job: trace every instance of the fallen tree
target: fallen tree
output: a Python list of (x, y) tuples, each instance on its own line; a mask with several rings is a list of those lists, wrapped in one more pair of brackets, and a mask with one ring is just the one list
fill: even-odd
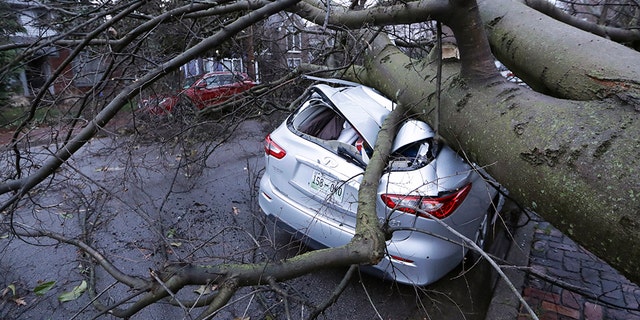
[[(640, 219), (640, 151), (639, 95), (640, 53), (619, 44), (579, 30), (551, 19), (515, 1), (485, 1), (479, 6), (483, 19), (477, 16), (472, 20), (467, 14), (475, 5), (462, 1), (452, 10), (434, 9), (428, 5), (411, 8), (412, 13), (419, 9), (451, 27), (459, 41), (460, 60), (446, 62), (442, 69), (441, 107), (436, 111), (437, 60), (412, 60), (389, 42), (379, 37), (371, 45), (365, 69), (354, 70), (352, 76), (411, 107), (415, 115), (439, 126), (439, 133), (471, 159), (486, 167), (491, 174), (511, 191), (514, 198), (541, 215), (636, 282), (640, 281)], [(483, 21), (494, 52), (520, 76), (534, 87), (543, 89), (541, 93), (509, 82), (499, 77), (481, 25)], [(336, 14), (332, 23), (342, 24), (342, 17)], [(551, 49), (542, 49), (545, 43), (554, 44)], [(344, 23), (349, 23), (349, 13), (345, 13)]]
[[(129, 82), (100, 108), (100, 112), (79, 131), (69, 131), (58, 147), (48, 152), (46, 161), (34, 161), (17, 143), (31, 124), (31, 117), (18, 128), (9, 146), (14, 160), (3, 172), (9, 173), (0, 186), (3, 202), (0, 206), (11, 217), (19, 203), (44, 181), (53, 181), (52, 176), (133, 98), (143, 89), (195, 57), (202, 55), (267, 16), (281, 10), (291, 11), (328, 28), (357, 28), (417, 22), (435, 19), (450, 27), (456, 35), (461, 60), (444, 60), (440, 77), (438, 59), (411, 60), (383, 36), (369, 42), (363, 67), (353, 67), (349, 76), (382, 91), (411, 110), (412, 115), (432, 122), (440, 134), (472, 160), (481, 164), (510, 191), (519, 202), (532, 208), (637, 282), (640, 278), (640, 253), (635, 250), (640, 241), (638, 157), (639, 137), (637, 94), (638, 55), (635, 51), (560, 24), (537, 28), (517, 22), (529, 19), (534, 26), (544, 17), (517, 2), (504, 0), (481, 4), (478, 11), (474, 1), (419, 1), (357, 11), (330, 9), (311, 0), (300, 3), (289, 1), (240, 2), (221, 7), (206, 3), (185, 6), (151, 17), (118, 40), (97, 39), (99, 33), (126, 16), (126, 9), (81, 41), (53, 39), (40, 45), (63, 44), (77, 46), (74, 52), (78, 54), (87, 46), (110, 44), (114, 57), (135, 56), (137, 41), (154, 28), (177, 17), (188, 19), (230, 11), (240, 13), (242, 18), (226, 20), (224, 27), (176, 57), (148, 71), (134, 82)], [(182, 306), (209, 306), (199, 314), (204, 319), (227, 303), (239, 287), (255, 284), (268, 284), (277, 289), (275, 283), (322, 267), (377, 262), (383, 256), (383, 235), (370, 207), (359, 205), (357, 235), (348, 246), (314, 252), (281, 262), (266, 261), (255, 264), (217, 264), (201, 266), (184, 261), (167, 263), (144, 276), (126, 274), (115, 266), (109, 258), (85, 242), (49, 231), (17, 226), (8, 218), (13, 232), (24, 237), (45, 237), (75, 246), (88, 255), (113, 278), (136, 293), (122, 300), (133, 303), (125, 305), (94, 302), (104, 312), (127, 318), (145, 307), (192, 285), (217, 285), (217, 291), (198, 301), (171, 302)], [(372, 195), (385, 159), (381, 157), (372, 162), (363, 181), (360, 198), (366, 204)], [(491, 47), (496, 55), (539, 92), (507, 82), (496, 72)], [(535, 44), (543, 39), (568, 45), (560, 51), (539, 49)], [(621, 59), (593, 58), (595, 49), (586, 45), (592, 43), (613, 53)], [(584, 43), (586, 53), (565, 59), (558, 58), (559, 54), (574, 54), (571, 43)], [(45, 96), (43, 89), (32, 105), (34, 113)], [(125, 8), (131, 12), (141, 9), (142, 2)], [(580, 58), (594, 63), (569, 64)], [(391, 135), (378, 141), (390, 143)], [(90, 234), (77, 237), (91, 240)], [(90, 102), (92, 93), (83, 96)], [(63, 66), (54, 75), (62, 74)], [(91, 285), (94, 292), (102, 291)]]

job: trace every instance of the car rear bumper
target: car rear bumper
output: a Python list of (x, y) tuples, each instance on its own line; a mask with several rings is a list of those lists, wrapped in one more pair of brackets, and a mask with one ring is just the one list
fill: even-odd
[[(432, 283), (440, 279), (459, 264), (464, 257), (465, 250), (457, 244), (420, 233), (414, 232), (408, 237), (400, 235), (400, 240), (392, 240), (387, 242), (387, 253), (382, 261), (374, 266), (363, 268), (363, 271), (374, 274), (386, 279), (391, 279), (401, 283), (420, 286)], [(295, 234), (312, 248), (335, 247), (348, 243), (354, 235), (354, 230), (324, 217), (316, 212), (292, 202), (288, 201), (286, 197), (274, 188), (270, 181), (269, 174), (265, 173), (260, 184), (259, 204), (265, 214), (285, 231)]]

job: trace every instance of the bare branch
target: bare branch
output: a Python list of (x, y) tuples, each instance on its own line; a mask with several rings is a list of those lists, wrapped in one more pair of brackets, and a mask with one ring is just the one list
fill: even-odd
[[(74, 154), (78, 150), (106, 124), (111, 120), (126, 103), (143, 89), (155, 81), (161, 76), (179, 68), (179, 67), (210, 48), (219, 44), (255, 22), (263, 19), (267, 16), (297, 3), (300, 0), (287, 0), (279, 2), (275, 2), (252, 12), (231, 23), (223, 30), (210, 37), (205, 39), (195, 46), (160, 66), (126, 87), (86, 126), (70, 141), (53, 156), (46, 161), (40, 169), (21, 184), (19, 193), (0, 207), (1, 212), (36, 185), (46, 179), (51, 173)], [(11, 180), (6, 182), (11, 188), (1, 186), (0, 190), (16, 190), (16, 183)]]
[(541, 0), (525, 0), (524, 3), (528, 6), (557, 20), (568, 24), (585, 31), (610, 39), (617, 42), (631, 42), (640, 40), (640, 30), (634, 29), (625, 29), (602, 25), (582, 19), (578, 17), (567, 14), (549, 1)]
[[(355, 28), (353, 29), (361, 28), (368, 25), (375, 26), (381, 26), (395, 24), (404, 24), (417, 22), (421, 22), (432, 19), (445, 19), (452, 13), (452, 8), (449, 1), (427, 0), (403, 3), (395, 5), (370, 8), (356, 11), (349, 11), (345, 8), (341, 7), (332, 7), (331, 15), (328, 18), (328, 26), (333, 28), (338, 27)], [(292, 8), (291, 11), (319, 25), (323, 25), (327, 18), (324, 6), (318, 6), (315, 2), (305, 1)]]
[(65, 243), (70, 244), (82, 250), (88, 254), (106, 271), (118, 281), (127, 285), (132, 288), (141, 289), (148, 287), (146, 281), (138, 278), (132, 277), (121, 271), (116, 267), (105, 257), (99, 252), (85, 243), (81, 241), (69, 238), (53, 232), (42, 230), (38, 230), (22, 224), (17, 224), (17, 226), (24, 230), (24, 232), (18, 231), (17, 235), (24, 237), (47, 237)]

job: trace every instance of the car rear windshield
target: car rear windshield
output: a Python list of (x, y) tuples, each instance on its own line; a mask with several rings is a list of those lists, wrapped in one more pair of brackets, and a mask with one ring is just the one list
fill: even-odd
[[(289, 120), (289, 126), (292, 131), (297, 132), (305, 138), (321, 145), (339, 155), (352, 160), (362, 167), (365, 167), (373, 153), (373, 148), (367, 144), (360, 135), (342, 115), (337, 112), (317, 94), (312, 94), (300, 107)], [(394, 171), (415, 170), (428, 164), (433, 158), (433, 139), (426, 139), (405, 145), (391, 153), (389, 169)]]
[(395, 151), (390, 155), (389, 169), (392, 171), (398, 171), (413, 170), (421, 168), (427, 165), (435, 158), (435, 154), (438, 147), (434, 139), (430, 138), (406, 145)]

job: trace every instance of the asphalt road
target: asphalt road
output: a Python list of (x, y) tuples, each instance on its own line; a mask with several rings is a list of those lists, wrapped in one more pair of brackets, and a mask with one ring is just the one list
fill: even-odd
[[(174, 148), (121, 136), (94, 140), (59, 173), (47, 192), (35, 192), (32, 201), (24, 202), (16, 222), (41, 227), (75, 238), (82, 229), (90, 231), (87, 241), (103, 252), (121, 271), (148, 278), (150, 269), (158, 269), (165, 261), (205, 264), (258, 260), (289, 257), (307, 249), (265, 220), (257, 205), (256, 192), (263, 165), (262, 141), (270, 126), (257, 122), (246, 122), (223, 144), (199, 145), (195, 150)], [(321, 315), (319, 319), (482, 319), (491, 297), (487, 265), (468, 262), (465, 267), (457, 269), (443, 280), (425, 288), (403, 286), (358, 274), (351, 279), (340, 298)], [(0, 290), (14, 283), (18, 288), (18, 296), (24, 299), (25, 305), (14, 305), (5, 298), (0, 303), (0, 319), (71, 319), (89, 319), (97, 314), (87, 293), (72, 301), (61, 304), (56, 297), (78, 286), (87, 274), (87, 257), (73, 247), (42, 239), (24, 241), (12, 237), (0, 239)], [(242, 289), (218, 315), (217, 319), (287, 319), (305, 319), (311, 308), (300, 300), (316, 305), (324, 303), (342, 280), (347, 267), (320, 271), (283, 283), (281, 288), (287, 292), (286, 299), (260, 287)], [(193, 316), (181, 308), (161, 303), (144, 309), (131, 319), (189, 319)], [(98, 290), (108, 289), (100, 298), (115, 304), (131, 293), (125, 286), (114, 285), (114, 280), (100, 271), (98, 275)], [(32, 288), (46, 281), (57, 281), (53, 288), (41, 296), (35, 295)], [(206, 160), (175, 170), (187, 160), (196, 160), (202, 154)], [(183, 290), (182, 297), (198, 297), (194, 292)], [(223, 136), (212, 136), (211, 141), (222, 141)], [(46, 147), (37, 147), (37, 153), (46, 153)], [(254, 251), (255, 243), (262, 246)]]

